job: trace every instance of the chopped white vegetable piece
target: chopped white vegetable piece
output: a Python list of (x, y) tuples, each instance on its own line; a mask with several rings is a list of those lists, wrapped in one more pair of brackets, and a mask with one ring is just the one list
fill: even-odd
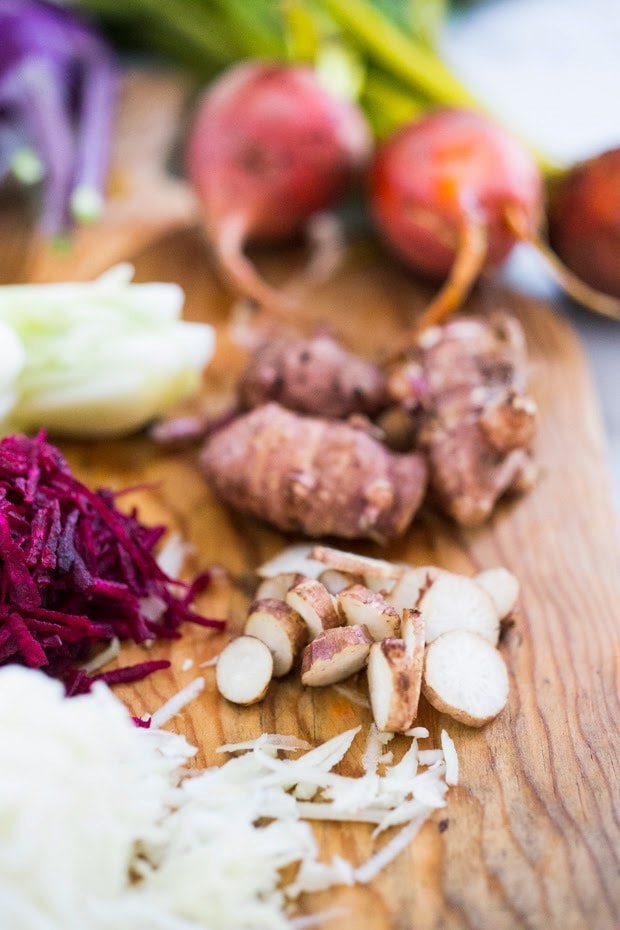
[(499, 633), (499, 619), (491, 597), (473, 579), (443, 571), (420, 600), (420, 610), (425, 623), (426, 634), (426, 642), (430, 643), (444, 633), (454, 630), (469, 630), (482, 636), (493, 645), (497, 644)]
[(501, 621), (510, 615), (515, 606), (519, 595), (520, 587), (518, 579), (508, 569), (501, 567), (496, 567), (482, 572), (475, 576), (473, 580), (486, 591), (494, 605), (498, 616)]
[(218, 690), (227, 700), (240, 705), (249, 705), (260, 701), (265, 695), (273, 674), (273, 657), (268, 647), (258, 639), (251, 636), (244, 635), (230, 641), (220, 654), (216, 669), (216, 682)]
[(503, 708), (508, 701), (509, 682), (505, 663), (500, 653), (485, 639), (476, 633), (466, 630), (456, 630), (439, 636), (427, 649), (422, 689), (428, 701), (438, 710), (467, 725), (479, 727), (493, 719)]
[(151, 716), (151, 726), (156, 727), (162, 727), (181, 711), (187, 704), (195, 699), (202, 691), (205, 685), (205, 678), (198, 677), (174, 695)]

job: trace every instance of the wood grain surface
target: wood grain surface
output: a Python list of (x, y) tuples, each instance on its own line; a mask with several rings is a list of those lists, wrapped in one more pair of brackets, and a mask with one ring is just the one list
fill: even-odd
[[(422, 700), (418, 723), (430, 729), (430, 745), (437, 746), (444, 726), (455, 740), (461, 767), (461, 784), (449, 791), (447, 807), (428, 822), (408, 849), (368, 887), (345, 888), (303, 898), (303, 911), (339, 906), (347, 909), (339, 917), (321, 922), (322, 930), (487, 930), (616, 930), (620, 925), (620, 809), (618, 731), (620, 716), (620, 547), (612, 508), (601, 425), (589, 374), (577, 339), (553, 309), (486, 285), (471, 298), (471, 310), (508, 305), (524, 323), (532, 359), (531, 385), (542, 414), (536, 452), (542, 476), (531, 494), (502, 505), (485, 528), (465, 532), (426, 509), (403, 539), (385, 551), (366, 543), (355, 549), (416, 564), (432, 563), (467, 573), (502, 563), (521, 579), (522, 595), (502, 648), (510, 674), (510, 704), (495, 722), (476, 732), (438, 714)], [(217, 764), (216, 745), (269, 732), (293, 733), (314, 742), (371, 719), (367, 710), (350, 704), (332, 688), (303, 689), (293, 676), (272, 684), (265, 702), (242, 710), (216, 696), (213, 668), (199, 669), (242, 624), (252, 570), (289, 540), (261, 523), (233, 513), (213, 499), (197, 468), (197, 449), (166, 452), (139, 436), (112, 442), (60, 443), (80, 477), (92, 486), (149, 486), (126, 497), (126, 505), (137, 504), (144, 522), (165, 522), (193, 546), (186, 574), (217, 564), (225, 567), (229, 576), (216, 579), (198, 603), (204, 612), (229, 619), (229, 634), (215, 634), (193, 627), (173, 646), (155, 644), (148, 657), (170, 656), (173, 667), (137, 685), (116, 689), (135, 714), (153, 711), (171, 694), (200, 673), (207, 679), (204, 693), (170, 724), (200, 748), (195, 765)], [(349, 346), (376, 359), (382, 359), (427, 297), (426, 290), (374, 248), (359, 246), (334, 280), (310, 296), (295, 323), (306, 327), (322, 320)], [(188, 228), (160, 238), (145, 249), (144, 238), (124, 234), (118, 251), (103, 251), (135, 262), (138, 280), (176, 280), (186, 289), (186, 318), (209, 321), (218, 328), (218, 351), (196, 405), (214, 410), (227, 402), (246, 353), (235, 341), (233, 300), (218, 281), (199, 232)], [(85, 276), (98, 259), (81, 245), (74, 262), (47, 257), (43, 275), (39, 248), (6, 208), (1, 214), (0, 281)], [(326, 857), (338, 852), (359, 863), (375, 848), (369, 826), (327, 824), (316, 827)], [(290, 272), (298, 254), (261, 255), (264, 273), (276, 281)], [(362, 740), (359, 736), (342, 771), (359, 775)], [(134, 646), (123, 651), (123, 665), (145, 652)], [(180, 670), (186, 657), (195, 661), (192, 670)]]

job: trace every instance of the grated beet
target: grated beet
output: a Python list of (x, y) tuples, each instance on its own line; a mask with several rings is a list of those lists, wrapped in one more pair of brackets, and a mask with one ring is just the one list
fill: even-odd
[[(153, 638), (178, 638), (180, 624), (185, 621), (222, 629), (224, 621), (201, 617), (191, 610), (192, 599), (210, 582), (208, 573), (201, 574), (190, 586), (168, 577), (159, 566), (153, 553), (166, 528), (141, 526), (135, 509), (126, 515), (115, 508), (115, 494), (106, 488), (93, 492), (75, 478), (62, 454), (40, 434), (35, 439), (14, 435), (0, 441), (0, 665), (14, 662), (41, 669), (63, 680), (68, 694), (85, 693), (95, 679), (109, 682), (135, 681), (170, 663), (146, 662), (91, 677), (75, 666), (87, 660), (94, 649), (116, 637), (138, 643)], [(154, 601), (162, 606), (156, 620), (146, 606)]]

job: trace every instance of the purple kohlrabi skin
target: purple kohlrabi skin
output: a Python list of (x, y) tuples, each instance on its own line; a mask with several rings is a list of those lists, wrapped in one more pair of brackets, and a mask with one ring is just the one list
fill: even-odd
[(29, 180), (43, 179), (43, 203), (39, 226), (45, 236), (57, 236), (69, 230), (73, 219), (93, 219), (101, 208), (109, 155), (109, 146), (116, 94), (117, 70), (113, 53), (92, 26), (78, 18), (74, 13), (41, 0), (3, 0), (0, 8), (0, 179), (12, 169), (17, 175), (17, 157), (25, 151), (32, 153), (31, 161), (39, 165)]

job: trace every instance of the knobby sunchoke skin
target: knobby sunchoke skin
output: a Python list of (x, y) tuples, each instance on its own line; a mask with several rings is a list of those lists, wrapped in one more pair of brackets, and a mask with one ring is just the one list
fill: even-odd
[(365, 432), (346, 423), (295, 414), (274, 403), (269, 403), (241, 416), (211, 437), (201, 455), (201, 464), (208, 482), (216, 494), (229, 505), (267, 521), (286, 532), (300, 532), (310, 537), (335, 536), (347, 538), (367, 538), (385, 542), (404, 534), (423, 498), (426, 484), (426, 467), (422, 456), (415, 453), (403, 455), (392, 453)]
[(239, 383), (239, 399), (242, 408), (251, 409), (274, 400), (290, 410), (331, 418), (344, 418), (355, 413), (373, 416), (385, 407), (389, 401), (386, 376), (376, 365), (348, 351), (326, 334), (307, 339), (290, 336), (283, 336), (261, 345), (252, 355)]
[(428, 457), (431, 490), (438, 504), (459, 523), (472, 526), (484, 522), (490, 515), (498, 499), (506, 492), (524, 490), (532, 484), (534, 471), (530, 451), (537, 424), (537, 406), (526, 390), (526, 352), (524, 334), (517, 320), (503, 313), (495, 313), (488, 319), (472, 317), (452, 320), (443, 326), (426, 330), (419, 338), (411, 360), (392, 374), (390, 384), (393, 396), (410, 409), (418, 426), (416, 444)]

